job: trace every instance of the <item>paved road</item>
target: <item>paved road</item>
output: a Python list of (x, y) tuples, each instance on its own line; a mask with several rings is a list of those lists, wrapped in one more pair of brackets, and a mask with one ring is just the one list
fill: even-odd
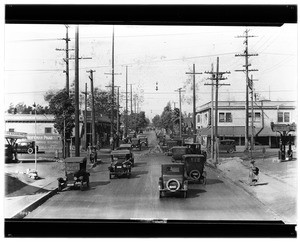
[[(91, 188), (85, 191), (75, 190), (68, 190), (61, 192), (50, 199), (31, 213), (25, 218), (74, 219), (158, 219), (191, 220), (275, 220), (279, 219), (266, 207), (239, 187), (218, 176), (216, 172), (207, 167), (208, 177), (206, 185), (198, 184), (189, 184), (188, 198), (185, 199), (180, 196), (168, 196), (159, 200), (158, 183), (161, 164), (170, 162), (171, 158), (160, 153), (150, 152), (145, 151), (135, 151), (135, 159), (136, 165), (133, 169), (131, 178), (109, 179), (109, 172), (107, 168), (109, 164), (109, 160), (103, 160), (103, 164), (92, 169), (91, 171), (90, 184)], [(151, 145), (154, 146), (155, 142), (150, 133)]]

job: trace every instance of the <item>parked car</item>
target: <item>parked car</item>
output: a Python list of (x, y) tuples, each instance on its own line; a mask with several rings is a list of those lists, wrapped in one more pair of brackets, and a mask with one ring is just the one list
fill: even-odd
[[(35, 141), (21, 141), (17, 143), (16, 144), (17, 153), (26, 153), (30, 154), (34, 153), (34, 151)], [(38, 153), (38, 146), (36, 148)]]
[(86, 171), (87, 158), (85, 157), (69, 157), (64, 160), (65, 169), (65, 178), (61, 177), (57, 179), (58, 181), (58, 190), (60, 191), (66, 187), (71, 187), (75, 188), (79, 187), (81, 191), (82, 189), (83, 191), (84, 187), (89, 188), (89, 179), (90, 173)]
[(188, 181), (184, 175), (185, 169), (184, 164), (175, 164), (171, 163), (173, 164), (163, 164), (161, 167), (161, 176), (159, 179), (159, 198), (160, 198), (167, 193), (182, 193), (184, 198), (188, 197), (187, 196), (188, 185)]
[(132, 150), (132, 145), (130, 144), (122, 144), (115, 150), (126, 150), (130, 151), (130, 156), (132, 164), (132, 167), (134, 167), (134, 156)]
[(226, 139), (224, 140), (220, 140), (219, 143), (219, 151), (226, 151), (228, 153), (232, 153), (236, 151), (236, 147), (235, 140), (231, 139)]
[(112, 176), (116, 177), (127, 176), (129, 179), (131, 175), (131, 170), (132, 164), (130, 156), (130, 151), (126, 150), (115, 150), (111, 152), (111, 164), (108, 168), (109, 172), (110, 170), (109, 177), (111, 180)]
[(147, 147), (148, 147), (148, 139), (146, 135), (137, 135), (137, 138), (141, 140), (140, 141), (141, 145), (143, 145)]

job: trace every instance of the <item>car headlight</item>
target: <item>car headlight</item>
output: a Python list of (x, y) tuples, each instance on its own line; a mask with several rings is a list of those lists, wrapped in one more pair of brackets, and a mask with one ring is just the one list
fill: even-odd
[(75, 182), (77, 179), (77, 177), (75, 175), (74, 178)]

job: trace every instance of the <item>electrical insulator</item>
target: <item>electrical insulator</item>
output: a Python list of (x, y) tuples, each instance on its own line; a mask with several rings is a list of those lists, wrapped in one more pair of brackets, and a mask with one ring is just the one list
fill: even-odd
[(156, 82), (156, 91), (158, 91), (158, 82)]

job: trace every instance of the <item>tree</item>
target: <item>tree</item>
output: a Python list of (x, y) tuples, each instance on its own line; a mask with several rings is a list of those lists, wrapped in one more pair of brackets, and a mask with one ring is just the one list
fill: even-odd
[[(27, 106), (27, 105), (23, 103), (19, 103), (15, 106), (11, 103), (7, 111), (8, 113), (15, 114), (33, 114), (34, 112), (33, 104), (32, 106)], [(49, 107), (47, 106), (43, 107), (42, 105), (37, 104), (36, 107), (36, 113), (39, 114), (49, 114), (50, 112)]]
[[(54, 126), (62, 137), (62, 140), (66, 139), (70, 139), (72, 135), (72, 131), (75, 126), (74, 121), (74, 117), (75, 109), (71, 97), (70, 99), (68, 93), (64, 90), (62, 90), (54, 95), (50, 100), (49, 106), (50, 108), (49, 112), (50, 111), (55, 117), (55, 122)], [(64, 146), (63, 149), (64, 151)]]
[(170, 102), (168, 102), (166, 108), (165, 106), (164, 110), (161, 115), (161, 127), (165, 129), (168, 133), (169, 129), (171, 131), (173, 131), (173, 127), (172, 116), (173, 116)]
[(154, 118), (152, 120), (152, 124), (153, 122), (154, 127), (160, 128), (161, 126), (161, 122), (160, 115), (158, 115), (154, 116)]
[(128, 122), (129, 128), (130, 129), (137, 131), (146, 128), (149, 124), (149, 118), (148, 120), (145, 116), (145, 112), (143, 111), (139, 112), (141, 113), (136, 113), (130, 114)]

